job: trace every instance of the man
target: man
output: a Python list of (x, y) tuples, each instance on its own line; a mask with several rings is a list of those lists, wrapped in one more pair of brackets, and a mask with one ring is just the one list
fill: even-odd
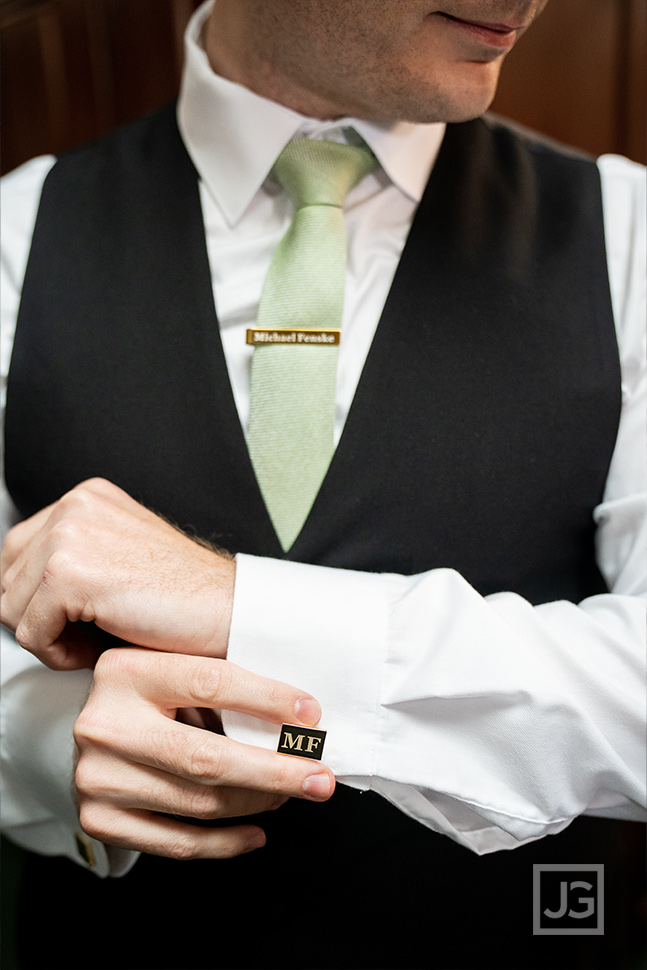
[[(86, 942), (75, 957), (47, 952), (48, 965), (87, 966), (97, 912), (109, 928), (131, 911), (138, 940), (113, 941), (94, 966), (449, 966), (592, 965), (586, 939), (538, 938), (529, 955), (531, 862), (612, 862), (624, 850), (615, 829), (572, 820), (581, 814), (643, 819), (641, 632), (641, 466), (636, 456), (642, 393), (638, 232), (632, 225), (642, 174), (627, 162), (582, 160), (478, 117), (493, 98), (502, 59), (546, 2), (385, 0), (218, 2), (202, 8), (191, 23), (178, 121), (171, 110), (55, 165), (37, 202), (50, 160), (16, 176), (14, 198), (25, 192), (10, 262), (17, 324), (8, 392), (7, 479), (21, 522), (9, 535), (4, 550), (3, 621), (55, 674), (14, 650), (7, 693), (9, 817), (14, 839), (45, 854), (66, 854), (105, 874), (122, 875), (145, 853), (123, 880), (86, 885), (35, 861), (44, 925), (59, 928), (63, 915), (50, 896), (67, 894)], [(348, 257), (336, 396), (335, 456), (296, 538), (282, 544), (249, 463), (250, 373), (258, 352), (243, 337), (256, 322), (264, 279), (295, 208), (270, 171), (295, 136), (369, 147), (378, 161), (351, 189), (345, 211)], [(275, 751), (280, 723), (327, 730), (323, 761), (282, 756)], [(74, 721), (78, 818), (68, 789)], [(130, 645), (102, 651), (95, 628)], [(614, 941), (621, 939), (622, 901), (619, 884)]]

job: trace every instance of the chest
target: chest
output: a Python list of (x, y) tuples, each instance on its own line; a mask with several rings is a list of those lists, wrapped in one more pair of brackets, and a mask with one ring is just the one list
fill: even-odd
[[(509, 132), (479, 123), (451, 128), (400, 259), (326, 480), (289, 558), (345, 568), (413, 573), (440, 566), (456, 568), (482, 593), (514, 589), (534, 601), (557, 597), (576, 599), (601, 588), (593, 551), (592, 508), (600, 501), (618, 427), (619, 371), (606, 273), (600, 195), (594, 166), (532, 151)], [(15, 500), (25, 515), (52, 500), (85, 477), (102, 474), (183, 527), (232, 550), (280, 558), (282, 555), (253, 474), (221, 345), (196, 177), (167, 116), (92, 154), (64, 160), (53, 170), (41, 202), (12, 360), (7, 418), (7, 478)]]

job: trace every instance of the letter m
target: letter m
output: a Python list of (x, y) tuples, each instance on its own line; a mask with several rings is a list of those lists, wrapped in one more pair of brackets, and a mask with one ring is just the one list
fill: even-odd
[(286, 730), (283, 735), (283, 738), (281, 746), (283, 748), (295, 749), (301, 752), (302, 748), (302, 743), (305, 737), (303, 734), (298, 734), (295, 739), (291, 733)]

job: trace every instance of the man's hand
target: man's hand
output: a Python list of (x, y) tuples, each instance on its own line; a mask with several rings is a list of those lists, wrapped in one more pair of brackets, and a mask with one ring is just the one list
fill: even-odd
[(232, 559), (198, 543), (132, 499), (114, 484), (95, 478), (76, 487), (58, 501), (10, 530), (2, 552), (2, 598), (0, 620), (15, 632), (18, 642), (48, 666), (61, 670), (93, 666), (99, 652), (84, 632), (68, 625), (79, 621), (94, 622), (99, 629), (128, 642), (163, 650), (222, 658), (226, 656), (232, 608), (235, 566)]
[(228, 662), (126, 647), (104, 651), (96, 665), (91, 695), (75, 726), (75, 739), (79, 755), (76, 776), (81, 825), (88, 835), (108, 844), (176, 858), (223, 858), (238, 855), (264, 844), (264, 832), (257, 826), (201, 827), (181, 818), (216, 819), (243, 816), (276, 809), (291, 796), (324, 801), (334, 792), (334, 774), (322, 764), (246, 745), (175, 720), (180, 708), (211, 708), (239, 710), (275, 723), (290, 722), (313, 726), (319, 721), (320, 707), (312, 696), (287, 685), (260, 677)]

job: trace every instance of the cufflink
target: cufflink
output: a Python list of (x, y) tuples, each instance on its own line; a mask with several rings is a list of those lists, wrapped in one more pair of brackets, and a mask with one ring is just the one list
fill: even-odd
[(74, 836), (78, 853), (84, 862), (90, 867), (94, 867), (96, 863), (95, 857), (91, 841), (87, 837), (83, 832), (75, 832)]
[(300, 726), (288, 724), (282, 724), (277, 751), (281, 754), (307, 758), (321, 760), (326, 735), (326, 731), (311, 729)]

